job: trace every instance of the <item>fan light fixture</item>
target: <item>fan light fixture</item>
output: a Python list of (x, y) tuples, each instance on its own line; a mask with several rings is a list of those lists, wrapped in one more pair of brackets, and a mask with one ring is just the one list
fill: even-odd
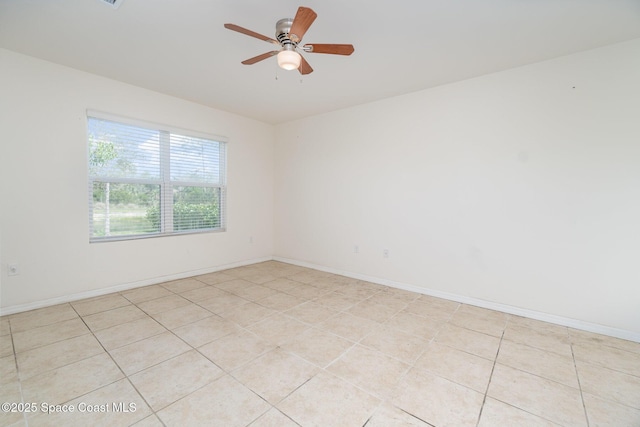
[(286, 70), (294, 70), (300, 68), (301, 58), (300, 54), (293, 50), (281, 50), (277, 55), (277, 59), (278, 65), (282, 68)]

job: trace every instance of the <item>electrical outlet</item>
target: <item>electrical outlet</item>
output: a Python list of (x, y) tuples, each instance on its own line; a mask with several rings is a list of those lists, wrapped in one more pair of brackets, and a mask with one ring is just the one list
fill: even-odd
[(249, 243), (252, 244), (253, 242), (253, 236), (250, 236), (249, 239)]
[(8, 267), (8, 276), (14, 276), (19, 274), (19, 269), (18, 264), (9, 264)]
[(383, 249), (383, 258), (389, 258), (389, 250), (387, 249)]
[(354, 252), (356, 254), (360, 253), (359, 252), (359, 247), (358, 245), (354, 245), (353, 253)]

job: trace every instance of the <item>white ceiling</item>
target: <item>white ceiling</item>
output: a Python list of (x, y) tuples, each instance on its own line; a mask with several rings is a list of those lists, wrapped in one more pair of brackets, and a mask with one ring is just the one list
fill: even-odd
[[(278, 123), (376, 100), (640, 37), (640, 0), (306, 0), (302, 2), (289, 0), (124, 0), (117, 10), (99, 0), (0, 0), (0, 46), (15, 51), (270, 123)], [(317, 54), (304, 54), (315, 71), (307, 76), (278, 69), (275, 57), (247, 67), (240, 61), (274, 49), (269, 43), (224, 29), (223, 23), (233, 23), (273, 38), (277, 19), (293, 17), (299, 5), (311, 7), (319, 16), (304, 37), (306, 43), (352, 43), (356, 48), (350, 57)]]

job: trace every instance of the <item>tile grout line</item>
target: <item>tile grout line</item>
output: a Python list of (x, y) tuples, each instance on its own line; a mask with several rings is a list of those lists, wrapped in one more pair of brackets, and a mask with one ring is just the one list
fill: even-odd
[[(328, 370), (328, 368), (339, 360), (343, 356), (356, 346), (361, 344), (362, 340), (375, 332), (372, 331), (368, 332), (358, 340), (354, 341), (336, 334), (331, 331), (327, 331), (314, 325), (310, 325), (312, 329), (316, 329), (351, 342), (352, 344), (325, 366), (320, 368), (318, 372), (294, 390), (289, 393), (290, 395), (314, 378), (320, 373), (323, 372), (328, 375), (331, 375), (342, 380), (363, 392), (379, 400), (378, 404), (372, 411), (368, 418), (362, 426), (366, 426), (377, 410), (389, 400), (386, 398), (380, 398), (376, 395), (365, 389), (359, 385)], [(347, 311), (361, 302), (366, 301), (382, 291), (378, 291), (354, 304), (350, 305), (342, 310), (337, 311), (336, 315), (338, 314), (345, 313), (349, 314)], [(406, 375), (412, 366), (408, 365), (407, 369), (403, 372), (402, 376)], [(381, 325), (384, 323), (374, 321), (370, 319), (365, 319)], [(321, 297), (317, 297), (309, 300), (310, 301), (314, 301)], [(336, 291), (332, 290), (325, 293), (328, 294)], [(378, 352), (377, 348), (370, 350)], [(406, 302), (404, 309), (408, 304)], [(339, 294), (341, 295), (348, 296), (344, 294)]]
[[(286, 414), (278, 409), (276, 405), (272, 404), (252, 389), (245, 385), (232, 374), (232, 372), (246, 365), (268, 353), (280, 347), (280, 346), (262, 353), (253, 359), (248, 361), (244, 364), (234, 368), (235, 369), (228, 370), (217, 364), (212, 360), (205, 355), (201, 353), (198, 347), (194, 347), (175, 334), (172, 330), (168, 330), (188, 345), (199, 354), (219, 368), (224, 374), (232, 378), (252, 393), (265, 402), (271, 407), (268, 410), (261, 414), (249, 423), (249, 425), (253, 423), (261, 417), (271, 410), (276, 410), (297, 424), (299, 424)], [(247, 327), (256, 324), (275, 314), (279, 313), (284, 314), (283, 311), (276, 310), (277, 313), (274, 313), (267, 316), (259, 321), (246, 326), (243, 326), (235, 322), (231, 321), (230, 322), (234, 323), (240, 330), (245, 331), (254, 335), (259, 338), (261, 338)], [(216, 379), (208, 383), (177, 400), (176, 402), (181, 400), (201, 389), (211, 384), (220, 378), (216, 378)], [(203, 307), (195, 301), (191, 301), (192, 303), (197, 305), (210, 312), (215, 316), (225, 321), (230, 321), (223, 317), (218, 314), (213, 312), (205, 307)], [(317, 373), (310, 378), (301, 385), (294, 390), (290, 394), (292, 393), (310, 380), (317, 375)], [(220, 337), (219, 337), (212, 341), (210, 343), (212, 343), (224, 337), (233, 334), (231, 333)], [(250, 303), (254, 303), (260, 305), (255, 301), (246, 300)], [(234, 280), (239, 279), (246, 280), (241, 278), (235, 278), (229, 280)], [(288, 395), (281, 399), (279, 403), (285, 399)], [(207, 285), (214, 287), (218, 289), (215, 285)], [(238, 295), (235, 295), (241, 298), (246, 299)], [(264, 285), (256, 284), (259, 286), (263, 286)], [(209, 344), (209, 343), (206, 343), (202, 346)], [(236, 294), (230, 293), (234, 295)]]
[(581, 384), (577, 366), (573, 345), (573, 341), (570, 336), (568, 329), (567, 332), (567, 337), (569, 338), (569, 342), (572, 354), (573, 363), (577, 381), (578, 383), (578, 389), (580, 393), (580, 396), (583, 409), (587, 427), (591, 426), (590, 425), (589, 417), (587, 411)]
[[(160, 322), (151, 315), (138, 306), (139, 303), (136, 303), (130, 302), (151, 319), (158, 323), (161, 326), (168, 332), (190, 347), (191, 349), (150, 366), (147, 367), (133, 374), (134, 375), (138, 373), (154, 367), (185, 354), (189, 351), (193, 350), (219, 368), (225, 375), (231, 375), (225, 370), (216, 364), (199, 351), (199, 349), (191, 345), (166, 326)], [(154, 408), (150, 404), (144, 396), (138, 389), (126, 373), (123, 373), (133, 388), (141, 397), (158, 420), (166, 427), (165, 423)], [(162, 410), (205, 387), (211, 384), (224, 376), (223, 374), (222, 376), (201, 386), (182, 397), (160, 409)], [(192, 301), (185, 298), (187, 300), (191, 303), (196, 305), (213, 314), (213, 316), (220, 317), (220, 316), (201, 306)], [(182, 296), (178, 293), (166, 288), (160, 284), (165, 289), (175, 295)], [(113, 358), (110, 353), (109, 355), (122, 372), (122, 369)], [(181, 326), (185, 326), (204, 319), (200, 319)], [(141, 340), (135, 341), (140, 343)], [(212, 286), (211, 284), (206, 286)], [(141, 303), (147, 301), (142, 301)]]
[[(295, 388), (283, 398), (279, 400), (277, 404), (272, 404), (268, 402), (272, 407), (274, 409), (281, 413), (288, 418), (298, 425), (301, 426), (297, 421), (276, 406), (280, 404), (285, 400), (291, 395), (301, 388), (318, 375), (324, 369), (320, 368), (319, 371)], [(255, 420), (247, 425), (247, 427), (251, 425)], [(247, 388), (252, 391), (249, 387), (245, 386)], [(238, 379), (237, 381), (242, 384)], [(265, 400), (267, 399), (262, 399)]]
[[(491, 371), (485, 392), (483, 398), (482, 404), (478, 415), (478, 419), (476, 423), (476, 427), (479, 427), (480, 422), (482, 417), (482, 413), (488, 396), (488, 391), (490, 387), (494, 372), (497, 362), (498, 357), (500, 353), (501, 346), (504, 338), (504, 330), (507, 326), (506, 322), (503, 330), (495, 357), (493, 363)], [(508, 324), (508, 319), (507, 322)]]
[[(159, 322), (151, 315), (138, 306), (138, 304), (145, 302), (154, 300), (162, 297), (153, 298), (152, 299), (135, 303), (127, 299), (131, 304), (143, 312), (148, 317), (153, 320), (165, 329), (165, 332), (168, 332), (186, 344), (186, 345), (219, 368), (225, 374), (223, 375), (228, 375), (235, 379), (231, 373), (215, 363), (216, 362), (212, 361), (203, 354), (201, 353), (199, 349), (193, 346), (180, 337), (175, 332)], [(102, 344), (98, 339), (90, 328), (89, 329), (94, 336), (104, 350), (122, 373), (129, 383), (148, 406), (154, 416), (165, 426), (167, 426), (158, 415), (156, 410), (151, 406), (147, 400), (143, 395), (133, 383), (128, 375), (124, 372), (122, 368), (113, 358), (109, 352)], [(184, 398), (209, 385), (218, 380), (218, 379), (223, 377), (222, 376), (201, 386), (179, 399), (162, 408), (163, 409)], [(160, 365), (160, 364), (186, 353), (187, 352), (183, 352), (168, 359), (147, 367), (133, 374), (136, 374), (150, 368)], [(213, 314), (213, 316), (222, 317), (201, 306), (195, 302), (187, 299), (191, 303), (195, 304)], [(168, 291), (175, 295), (181, 296), (180, 293), (170, 290), (159, 284), (161, 286)], [(84, 320), (81, 315), (80, 317), (84, 324)], [(195, 323), (199, 320), (196, 321), (188, 323), (189, 324)], [(134, 342), (139, 342), (145, 339), (142, 339)], [(214, 287), (212, 285), (207, 285), (205, 282), (205, 285)], [(120, 295), (122, 296), (126, 299), (125, 295)], [(260, 397), (262, 400), (262, 396), (257, 396)], [(234, 280), (233, 278), (229, 280)], [(85, 322), (86, 327), (88, 327)], [(244, 328), (240, 326), (243, 330)], [(157, 336), (157, 334), (152, 336)], [(268, 403), (273, 407), (268, 401)], [(143, 420), (139, 420), (138, 422)]]
[[(529, 372), (513, 366), (503, 364), (501, 365), (512, 369), (517, 370), (544, 380), (552, 382), (561, 386), (570, 388), (575, 389), (575, 387), (568, 385), (557, 380), (548, 378), (536, 373)], [(512, 407), (528, 413), (532, 415), (543, 419), (549, 422), (554, 423), (558, 423), (548, 418), (544, 415), (537, 414), (523, 408), (521, 408), (512, 403), (496, 398), (494, 399)], [(568, 358), (552, 351), (533, 346), (523, 343), (512, 341), (505, 339), (505, 341), (523, 345), (530, 348), (537, 350), (546, 352), (551, 353), (557, 356), (560, 356)], [(523, 328), (535, 331), (535, 329), (530, 328), (524, 325)], [(505, 327), (505, 331), (508, 326), (508, 322), (507, 321), (507, 327)], [(581, 391), (579, 386), (577, 391)], [(497, 355), (496, 357), (496, 364), (497, 362)], [(574, 368), (575, 366), (575, 359), (574, 361)], [(502, 344), (502, 339), (500, 344)]]
[[(159, 412), (155, 410), (136, 386), (131, 380), (130, 375), (128, 375), (113, 357), (109, 351), (104, 347), (100, 341), (86, 323), (85, 324), (90, 332), (98, 342), (100, 345), (109, 356), (109, 357), (118, 368), (127, 380), (131, 386), (145, 403), (149, 408), (151, 412), (160, 423), (164, 426), (167, 426), (157, 413)], [(134, 302), (129, 301), (131, 304), (143, 312), (148, 317), (153, 320), (165, 329), (165, 332), (169, 332), (174, 336), (179, 339), (183, 342), (193, 350), (195, 350), (199, 354), (206, 358), (199, 350), (188, 343), (178, 336), (171, 330), (162, 324), (160, 323), (149, 314), (140, 308), (137, 303), (132, 303)], [(162, 361), (155, 364), (147, 367), (139, 371), (132, 374), (134, 375), (147, 369), (149, 369), (159, 365), (167, 361), (176, 358), (188, 352), (186, 351), (181, 353)], [(187, 395), (187, 396), (195, 392), (217, 380), (218, 378), (198, 388)], [(151, 336), (134, 342), (134, 343), (139, 342), (145, 339), (153, 337), (160, 334), (156, 334)], [(225, 374), (229, 374), (221, 367), (217, 365)], [(100, 386), (97, 390), (111, 384), (107, 384), (101, 387)], [(146, 417), (141, 420), (135, 421), (137, 423), (143, 420), (148, 417)], [(170, 290), (169, 291), (176, 295), (180, 295)], [(84, 319), (81, 315), (80, 317), (84, 324)], [(173, 402), (170, 404), (166, 406), (169, 406), (176, 402)], [(162, 409), (167, 408), (166, 407), (160, 408)], [(211, 363), (215, 364), (212, 360)], [(140, 302), (146, 302), (145, 300)], [(125, 346), (121, 346), (120, 349)], [(176, 400), (176, 401), (180, 400), (183, 398)], [(124, 295), (122, 295), (125, 299)], [(153, 298), (156, 299), (158, 298)], [(105, 310), (108, 311), (110, 310)], [(130, 344), (125, 344), (128, 345)], [(84, 393), (87, 394), (89, 393)]]
[[(407, 365), (407, 367), (400, 376), (396, 384), (396, 388), (409, 373), (415, 366), (416, 363), (424, 353), (426, 353), (430, 344), (434, 342), (435, 338), (440, 332), (441, 328), (439, 328), (437, 332), (428, 340), (424, 339), (426, 345), (412, 363), (408, 363), (387, 354), (375, 348), (371, 348), (370, 349)], [(377, 410), (385, 404), (388, 404), (395, 407), (401, 411), (421, 421), (430, 426), (432, 426), (432, 424), (405, 410), (397, 407), (392, 403), (393, 397), (385, 397), (380, 399), (380, 403), (372, 413), (372, 414), (362, 427), (365, 427)], [(363, 340), (374, 332), (372, 331), (363, 337), (338, 357), (325, 368), (327, 368), (334, 363), (348, 351), (356, 345), (361, 345), (368, 349), (369, 347), (361, 343)], [(377, 398), (377, 396), (371, 393), (362, 387), (346, 378), (338, 376), (338, 377), (361, 390)], [(390, 318), (401, 312), (409, 306), (415, 299), (413, 301), (406, 303), (404, 307), (397, 312), (392, 316)], [(420, 336), (389, 326), (393, 329), (421, 338)], [(386, 325), (388, 320), (384, 322), (376, 322), (382, 325)], [(447, 322), (453, 316), (453, 312), (447, 321), (443, 322), (441, 326)], [(327, 371), (328, 374), (337, 375)], [(458, 310), (459, 305), (454, 312)], [(421, 317), (427, 317), (423, 316), (418, 316)]]
[[(433, 343), (438, 334), (441, 332), (442, 325), (446, 324), (460, 308), (462, 304), (459, 304), (453, 312), (449, 316), (447, 320), (441, 323), (440, 327), (436, 333), (428, 340), (424, 340), (426, 344), (424, 348), (412, 363), (408, 363), (389, 355), (377, 349), (373, 348), (370, 350), (375, 351), (399, 361), (407, 365), (407, 369), (403, 371), (398, 380), (397, 383), (398, 386), (414, 367), (416, 363), (422, 355), (426, 353), (430, 344)], [(385, 403), (395, 407), (401, 411), (423, 422), (429, 426), (433, 426), (432, 424), (405, 410), (395, 406), (392, 402), (393, 398), (385, 397), (379, 399), (380, 403), (366, 422), (364, 426), (368, 423), (378, 409), (384, 405)], [(379, 397), (373, 394), (351, 380), (326, 371), (327, 373), (338, 377), (355, 387), (368, 394), (377, 398)], [(374, 332), (367, 334), (343, 353), (344, 354), (356, 345), (364, 345), (360, 342), (373, 333)], [(406, 331), (391, 327), (393, 329), (418, 337), (419, 336)], [(393, 315), (394, 316), (402, 311), (412, 303), (408, 302), (403, 308)], [(327, 366), (328, 367), (337, 361), (342, 356), (340, 356)], [(386, 322), (382, 323), (377, 322), (385, 326)], [(346, 312), (347, 308), (341, 312)], [(428, 318), (425, 316), (421, 316), (416, 316)]]
[[(77, 336), (65, 338), (55, 342), (35, 347), (24, 351), (25, 352), (41, 348), (58, 343), (66, 341), (86, 335), (93, 334), (75, 308), (71, 303), (65, 303), (62, 305), (68, 305), (73, 310), (89, 331), (89, 333), (83, 334)], [(15, 348), (13, 333), (11, 333), (12, 346), (13, 346), (15, 362), (22, 402), (25, 403), (23, 390), (23, 379), (20, 376), (20, 372), (17, 360), (17, 355)], [(100, 354), (92, 355), (79, 360), (50, 369), (31, 376), (25, 379), (24, 380), (28, 380), (39, 376), (73, 364), (82, 361), (87, 360)], [(53, 325), (75, 319), (67, 319), (44, 325), (38, 326), (18, 332), (18, 333), (36, 329)], [(27, 414), (28, 412), (24, 411), (25, 425), (28, 427), (29, 424)], [(96, 339), (96, 340), (104, 350), (102, 344)], [(10, 323), (10, 331), (11, 329), (11, 321)], [(73, 398), (81, 397), (82, 395)], [(102, 386), (97, 389), (103, 388)], [(104, 385), (109, 385), (114, 383)]]
[[(162, 425), (166, 427), (166, 425), (160, 418), (144, 396), (142, 394), (124, 371), (123, 369), (117, 362), (91, 329), (85, 322), (83, 317), (76, 310), (72, 305), (72, 309), (77, 313), (81, 320), (85, 325), (95, 339), (103, 349), (104, 351), (115, 365), (120, 371), (124, 377), (131, 386), (148, 407), (155, 418), (160, 421)], [(115, 383), (122, 380), (120, 379), (108, 384), (106, 384), (96, 389), (77, 397), (81, 397)], [(148, 416), (134, 422), (136, 423), (140, 422), (150, 416)], [(130, 303), (138, 308), (137, 305), (127, 299)], [(126, 299), (127, 298), (119, 293), (117, 293), (121, 296)], [(144, 313), (150, 317), (146, 312)]]
[(401, 408), (397, 408), (401, 411), (407, 414), (412, 417), (417, 419), (425, 423), (427, 426), (432, 427), (438, 427), (433, 424), (432, 424), (421, 418)]
[[(14, 365), (16, 370), (16, 375), (18, 383), (18, 386), (20, 394), (21, 403), (25, 404), (25, 401), (22, 384), (22, 380), (20, 377), (19, 368), (17, 360), (17, 354), (15, 348), (14, 338), (13, 335), (11, 320), (7, 318), (9, 326), (9, 334), (11, 341), (12, 349), (12, 353), (14, 361)], [(24, 420), (26, 427), (28, 427), (28, 421), (27, 412), (23, 410), (22, 417)]]

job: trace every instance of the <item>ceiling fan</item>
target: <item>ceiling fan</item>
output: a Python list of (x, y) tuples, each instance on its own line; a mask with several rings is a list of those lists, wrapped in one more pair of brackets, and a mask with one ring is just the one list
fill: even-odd
[(279, 46), (279, 50), (275, 50), (244, 60), (241, 64), (251, 65), (263, 60), (277, 55), (278, 66), (286, 70), (298, 69), (300, 73), (304, 75), (314, 71), (307, 61), (300, 54), (298, 50), (308, 53), (318, 53), (342, 55), (349, 55), (355, 51), (352, 44), (305, 44), (300, 46), (303, 37), (318, 15), (313, 10), (307, 7), (299, 7), (294, 19), (286, 18), (279, 20), (276, 24), (276, 39), (265, 36), (234, 24), (227, 23), (223, 27)]

